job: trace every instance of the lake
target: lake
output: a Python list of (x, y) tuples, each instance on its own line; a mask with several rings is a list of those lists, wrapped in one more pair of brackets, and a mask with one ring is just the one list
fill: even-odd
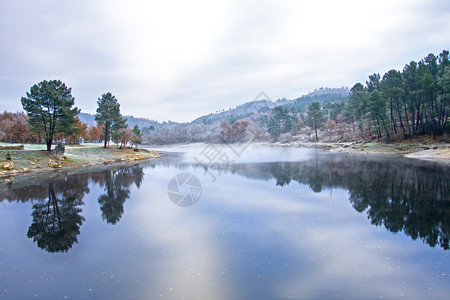
[(66, 175), (62, 174), (48, 178), (37, 177), (23, 185), (13, 182), (0, 193), (0, 299), (328, 299), (448, 299), (450, 292), (450, 168), (442, 165), (390, 156), (340, 154), (308, 149), (238, 145), (197, 145), (158, 149), (164, 152), (163, 158), (138, 165), (95, 169), (83, 174)]

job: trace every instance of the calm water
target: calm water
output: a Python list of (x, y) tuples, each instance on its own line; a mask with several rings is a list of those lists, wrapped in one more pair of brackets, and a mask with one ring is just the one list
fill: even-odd
[(36, 178), (22, 186), (14, 183), (0, 193), (0, 299), (7, 299), (338, 299), (449, 299), (450, 289), (450, 169), (434, 164), (390, 157), (358, 156), (299, 149), (257, 147), (245, 149), (192, 146), (164, 149), (169, 152), (162, 159), (137, 166), (98, 171), (80, 175), (60, 176), (52, 179)]

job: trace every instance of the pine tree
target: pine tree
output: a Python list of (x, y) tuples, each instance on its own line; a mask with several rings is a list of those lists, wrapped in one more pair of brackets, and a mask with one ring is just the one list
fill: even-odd
[(80, 111), (77, 107), (71, 108), (74, 104), (75, 100), (71, 93), (71, 88), (68, 88), (64, 83), (59, 80), (54, 80), (48, 81), (44, 80), (39, 83), (32, 86), (29, 93), (27, 91), (27, 97), (22, 97), (21, 102), (24, 109), (29, 117), (28, 121), (32, 129), (39, 132), (43, 131), (47, 147), (47, 151), (51, 151), (53, 139), (56, 132), (65, 132), (69, 130), (76, 121), (75, 117)]
[(321, 106), (319, 102), (313, 102), (308, 106), (308, 110), (307, 112), (308, 116), (306, 121), (308, 125), (314, 129), (315, 133), (316, 140), (318, 140), (317, 129), (323, 126), (325, 122), (326, 118), (322, 110), (321, 111)]
[(104, 127), (104, 148), (106, 148), (111, 138), (111, 130), (113, 134), (119, 134), (119, 130), (126, 127), (125, 120), (120, 113), (120, 105), (114, 95), (109, 92), (105, 94), (97, 100), (98, 107), (96, 111), (95, 120)]
[(132, 132), (133, 132), (132, 141), (136, 146), (137, 149), (137, 145), (142, 143), (142, 134), (137, 124), (136, 124), (133, 129)]

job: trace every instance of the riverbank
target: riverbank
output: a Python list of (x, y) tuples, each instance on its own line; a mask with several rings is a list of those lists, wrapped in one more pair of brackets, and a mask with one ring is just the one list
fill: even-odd
[[(105, 149), (100, 144), (88, 145), (66, 146), (66, 152), (62, 155), (53, 156), (43, 149), (43, 145), (25, 145), (25, 150), (0, 150), (0, 187), (22, 177), (33, 175), (32, 177), (50, 177), (57, 173), (69, 174), (88, 171), (94, 169), (111, 167), (109, 165), (127, 165), (161, 157), (157, 151), (142, 149), (138, 151), (126, 148), (120, 149), (115, 146)], [(450, 144), (444, 141), (425, 139), (417, 139), (412, 141), (404, 141), (392, 143), (362, 142), (333, 143), (321, 142), (303, 142), (299, 141), (280, 143), (254, 143), (257, 145), (275, 147), (298, 147), (323, 149), (332, 152), (370, 154), (378, 154), (394, 155), (423, 160), (427, 160), (446, 165), (450, 165)], [(8, 152), (11, 157), (11, 161), (5, 159)]]
[(442, 141), (426, 139), (416, 139), (412, 141), (403, 141), (391, 143), (375, 142), (356, 142), (338, 143), (316, 142), (300, 142), (278, 143), (268, 143), (267, 145), (287, 147), (298, 147), (322, 149), (333, 152), (369, 154), (379, 154), (394, 155), (417, 159), (432, 161), (443, 164), (450, 165), (450, 144)]
[[(0, 182), (9, 182), (18, 175), (41, 174), (44, 176), (49, 173), (60, 172), (65, 172), (97, 166), (105, 166), (117, 164), (127, 164), (139, 162), (160, 157), (159, 153), (152, 150), (141, 149), (137, 150), (126, 148), (119, 149), (116, 145), (105, 149), (100, 145), (78, 145), (74, 146), (66, 145), (64, 155), (54, 155), (44, 150), (37, 150), (38, 145), (26, 146), (24, 150), (0, 150)], [(8, 152), (11, 160), (7, 160)]]

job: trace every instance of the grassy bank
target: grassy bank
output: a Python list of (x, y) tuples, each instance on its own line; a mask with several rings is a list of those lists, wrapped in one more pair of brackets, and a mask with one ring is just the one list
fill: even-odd
[[(121, 163), (122, 164), (157, 158), (160, 155), (155, 151), (151, 151), (143, 149), (137, 151), (127, 148), (118, 149), (115, 145), (105, 149), (100, 145), (88, 145), (66, 146), (64, 155), (53, 155), (44, 150), (39, 150), (40, 145), (25, 145), (25, 150), (0, 150), (0, 178), (4, 178), (4, 180), (10, 180), (12, 176), (38, 172), (49, 172), (59, 170), (67, 171), (72, 169), (81, 168), (99, 165), (105, 165)], [(8, 152), (11, 160), (8, 160)]]

